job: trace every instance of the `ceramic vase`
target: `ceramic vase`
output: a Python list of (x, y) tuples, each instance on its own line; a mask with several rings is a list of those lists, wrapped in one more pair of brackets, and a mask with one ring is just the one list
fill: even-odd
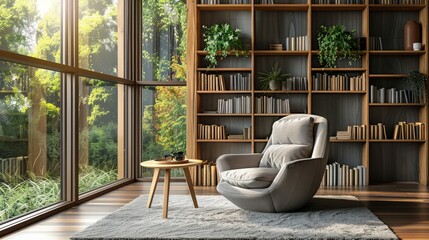
[(413, 50), (413, 43), (420, 42), (420, 25), (418, 22), (414, 21), (407, 21), (405, 25), (404, 26), (404, 50)]

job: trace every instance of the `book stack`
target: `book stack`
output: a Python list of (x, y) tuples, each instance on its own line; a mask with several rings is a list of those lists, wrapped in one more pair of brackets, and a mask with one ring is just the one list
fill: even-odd
[(218, 177), (218, 173), (216, 165), (214, 162), (205, 160), (203, 163), (194, 167), (190, 168), (192, 181), (195, 186), (216, 186), (221, 178)]
[(283, 50), (283, 48), (282, 44), (270, 44), (270, 50), (274, 50), (279, 51)]
[(236, 73), (238, 74), (234, 74), (230, 75), (230, 90), (240, 90), (238, 91), (245, 90), (250, 90), (250, 80), (251, 76), (250, 73), (243, 74), (241, 73)]
[(299, 90), (303, 91), (308, 90), (308, 84), (307, 77), (288, 77), (285, 82), (284, 80), (282, 83), (282, 90), (288, 90), (286, 91), (293, 90)]
[(198, 124), (198, 139), (210, 139), (214, 140), (217, 139), (226, 139), (226, 135), (225, 126), (221, 125), (210, 125)]
[(286, 37), (285, 44), (286, 42), (286, 50), (289, 51), (307, 51), (308, 49), (308, 37), (306, 34), (305, 36), (291, 37)]
[(312, 3), (315, 4), (364, 4), (364, 0), (313, 0)]
[(240, 97), (235, 97), (232, 99), (218, 99), (217, 112), (217, 113), (222, 114), (250, 114), (251, 112), (251, 97), (249, 96), (242, 96)]
[(201, 73), (201, 71), (198, 75), (198, 80), (199, 78), (198, 85), (198, 90), (207, 91), (225, 91), (226, 89), (224, 76), (222, 75), (209, 74)]
[(261, 97), (257, 97), (255, 103), (255, 113), (264, 113), (271, 114), (278, 113), (280, 114), (284, 113), (286, 114), (290, 113), (289, 99), (277, 99), (273, 97), (263, 96)]
[(380, 90), (377, 86), (371, 85), (370, 88), (370, 103), (419, 103), (420, 101), (419, 97), (418, 96), (415, 92), (416, 91), (406, 90), (398, 90), (395, 88), (385, 89), (387, 88), (380, 88)]
[(350, 139), (357, 140), (362, 140), (366, 139), (366, 125), (354, 125), (352, 126), (348, 126), (346, 131), (337, 131), (336, 136), (332, 137), (331, 138), (331, 139), (346, 140), (352, 140)]
[(385, 125), (381, 123), (379, 123), (375, 125), (370, 125), (369, 138), (372, 139), (379, 139), (377, 140), (383, 139), (387, 139), (386, 130)]
[(393, 139), (415, 140), (424, 140), (425, 138), (425, 131), (426, 133), (425, 124), (421, 122), (408, 123), (406, 122), (398, 122), (398, 124), (395, 124), (393, 136)]
[(371, 0), (370, 3), (373, 4), (424, 4), (424, 0)]
[(371, 37), (369, 38), (370, 50), (383, 50), (382, 42), (382, 38), (380, 37)]
[(363, 166), (359, 166), (352, 168), (347, 165), (341, 165), (336, 162), (327, 165), (324, 175), (321, 182), (321, 186), (366, 186), (368, 185), (367, 181), (366, 176), (367, 169)]
[(366, 75), (364, 72), (361, 76), (357, 76), (341, 75), (329, 75), (326, 73), (316, 73), (313, 77), (313, 90), (332, 91), (366, 91)]

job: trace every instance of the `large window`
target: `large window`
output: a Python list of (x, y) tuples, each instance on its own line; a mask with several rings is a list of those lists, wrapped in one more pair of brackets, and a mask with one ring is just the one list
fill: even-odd
[(123, 159), (122, 155), (118, 155), (118, 125), (123, 123), (119, 123), (118, 112), (118, 85), (94, 79), (81, 78), (79, 89), (79, 128), (80, 132), (79, 141), (79, 192), (83, 193), (115, 181), (124, 177)]
[(113, 75), (118, 76), (118, 25), (118, 16), (123, 18), (123, 14), (120, 14), (120, 7), (121, 0), (79, 0), (79, 66), (86, 69)]
[(0, 223), (29, 212), (52, 204), (61, 201), (61, 132), (60, 73), (1, 61), (0, 66), (0, 210)]
[[(142, 161), (163, 157), (164, 155), (180, 151), (186, 152), (186, 87), (186, 41), (186, 1), (172, 0), (150, 0), (142, 2), (142, 42), (143, 46), (142, 57), (142, 151)], [(152, 176), (152, 171), (142, 168), (142, 177)], [(173, 176), (183, 176), (182, 171), (173, 172)], [(151, 82), (150, 87), (147, 82)]]

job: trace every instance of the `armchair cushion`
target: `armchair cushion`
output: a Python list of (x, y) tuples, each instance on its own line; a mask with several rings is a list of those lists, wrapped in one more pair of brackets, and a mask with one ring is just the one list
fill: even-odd
[(272, 131), (272, 145), (281, 144), (289, 144), (308, 145), (311, 151), (313, 144), (313, 134), (314, 118), (306, 116), (305, 117), (293, 118), (288, 120), (282, 121), (277, 121), (273, 124)]
[(272, 182), (276, 176), (280, 169), (270, 168), (259, 167), (257, 168), (245, 168), (225, 171), (221, 173), (221, 179), (231, 185), (243, 188), (253, 189), (254, 188), (265, 188), (271, 185)]
[(299, 159), (309, 158), (312, 153), (312, 148), (307, 145), (289, 144), (285, 144), (281, 145), (272, 145), (267, 148), (262, 158), (260, 163), (260, 167), (280, 168), (285, 164), (291, 161)]

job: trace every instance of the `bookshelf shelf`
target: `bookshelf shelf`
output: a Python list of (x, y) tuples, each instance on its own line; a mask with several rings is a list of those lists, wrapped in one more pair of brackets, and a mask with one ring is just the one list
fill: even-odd
[(407, 74), (369, 74), (369, 78), (402, 78), (407, 77)]
[(419, 11), (425, 8), (427, 6), (424, 4), (369, 4), (369, 10), (372, 11)]
[(327, 90), (329, 91), (316, 90), (311, 91), (312, 94), (366, 94), (366, 91), (333, 91)]
[(294, 56), (305, 56), (309, 54), (309, 51), (297, 51), (275, 50), (255, 50), (254, 53), (256, 55), (261, 55), (259, 56), (268, 55), (268, 56), (275, 55), (282, 55), (289, 56), (287, 55)]
[(260, 11), (307, 11), (309, 7), (309, 5), (307, 4), (255, 4), (254, 6), (255, 10)]
[(222, 91), (206, 91), (198, 90), (197, 93), (200, 94), (250, 94), (253, 92), (251, 91), (236, 91), (232, 90)]
[(372, 143), (424, 143), (427, 141), (425, 140), (410, 140), (394, 139), (380, 139), (382, 140), (374, 139), (370, 139), (369, 142)]
[(372, 107), (423, 107), (427, 105), (423, 103), (422, 103), (369, 103), (369, 106)]
[[(253, 53), (252, 52), (251, 50), (243, 50), (243, 52), (239, 52), (238, 55), (241, 56), (249, 56)], [(198, 50), (197, 53), (197, 55), (203, 56), (208, 55), (208, 52), (203, 50)], [(235, 51), (231, 51), (227, 53), (229, 54), (227, 55), (232, 56), (236, 56), (236, 52)], [(220, 52), (219, 53), (220, 55)]]
[(311, 70), (315, 72), (365, 72), (366, 70), (366, 68), (312, 68)]
[(255, 113), (254, 116), (257, 117), (283, 117), (295, 114), (299, 114), (297, 113), (271, 113), (273, 114), (269, 113)]
[[(390, 93), (394, 90), (413, 96), (411, 87), (403, 79), (411, 72), (416, 70), (428, 76), (429, 72), (429, 35), (427, 31), (429, 15), (428, 0), (423, 4), (371, 4), (373, 0), (368, 0), (363, 4), (315, 4), (310, 1), (276, 1), (277, 4), (261, 4), (255, 0), (248, 4), (230, 4), (206, 5), (188, 1), (188, 10), (192, 11), (188, 35), (193, 43), (188, 60), (188, 99), (191, 110), (188, 114), (187, 152), (190, 157), (214, 161), (223, 153), (256, 153), (262, 151), (272, 131), (272, 123), (285, 116), (300, 113), (309, 113), (326, 117), (330, 124), (329, 135), (342, 137), (341, 132), (352, 127), (352, 136), (365, 136), (367, 139), (331, 139), (330, 161), (353, 166), (361, 165), (368, 169), (366, 173), (369, 184), (383, 182), (405, 181), (418, 182), (423, 185), (429, 185), (429, 164), (427, 140), (368, 139), (374, 128), (374, 124), (382, 123), (389, 138), (398, 122), (423, 123), (428, 137), (428, 103), (370, 103), (375, 89), (381, 94), (383, 88)], [(356, 30), (356, 36), (366, 37), (367, 47), (360, 46), (363, 50), (353, 52), (362, 56), (355, 61), (340, 60), (336, 62), (337, 68), (324, 68), (318, 61), (318, 47), (317, 36), (321, 26), (344, 25), (347, 31)], [(202, 25), (214, 25), (219, 23), (228, 23), (241, 30), (240, 34), (245, 48), (250, 49), (248, 56), (236, 58), (232, 51), (226, 59), (218, 61), (217, 68), (207, 68), (205, 57)], [(261, 73), (268, 72), (276, 64), (296, 80), (286, 83), (288, 89), (309, 89), (305, 90), (262, 90)], [(403, 50), (404, 24), (411, 19), (421, 23), (421, 42), (424, 47), (422, 51)], [(238, 136), (242, 134), (247, 139), (230, 139), (214, 140), (198, 139), (198, 124), (224, 126), (226, 132)], [(215, 110), (220, 99), (233, 98), (249, 99), (246, 104), (248, 114), (218, 114), (208, 110)], [(269, 50), (270, 44), (281, 43), (286, 50), (286, 38), (308, 36), (308, 51)], [(197, 88), (204, 73), (224, 76), (226, 88), (221, 91), (211, 91), (218, 88)], [(242, 88), (231, 87), (231, 76), (235, 74), (247, 75), (250, 84)], [(288, 41), (288, 49), (302, 49), (304, 43)], [(378, 48), (376, 39), (382, 39), (383, 50), (369, 50)], [(359, 89), (360, 91), (337, 91), (316, 89)], [(388, 166), (400, 166), (398, 170), (392, 171)], [(260, 113), (267, 112), (292, 112), (279, 114)], [(231, 91), (225, 89), (249, 89)], [(401, 143), (396, 145), (383, 143)], [(377, 98), (375, 102), (383, 101)]]
[(252, 7), (252, 5), (250, 4), (197, 4), (197, 9), (201, 11), (227, 11), (251, 11)]
[(313, 11), (361, 11), (365, 9), (367, 5), (363, 4), (312, 4), (311, 7)]
[(249, 117), (252, 115), (250, 114), (227, 114), (211, 113), (198, 113), (197, 116), (202, 117)]
[(419, 51), (407, 50), (370, 50), (369, 53), (371, 55), (423, 55), (427, 52), (424, 50)]
[(250, 72), (253, 70), (250, 68), (197, 68), (197, 71), (208, 72)]
[(360, 140), (352, 139), (330, 139), (330, 142), (333, 143), (366, 143), (366, 140), (364, 139), (358, 139)]
[(250, 143), (253, 141), (250, 139), (218, 139), (214, 140), (208, 139), (198, 139), (197, 142), (200, 143)]
[(254, 93), (257, 94), (307, 94), (310, 92), (306, 91), (292, 90), (286, 91), (288, 90), (274, 90), (276, 91), (268, 90), (254, 90)]

